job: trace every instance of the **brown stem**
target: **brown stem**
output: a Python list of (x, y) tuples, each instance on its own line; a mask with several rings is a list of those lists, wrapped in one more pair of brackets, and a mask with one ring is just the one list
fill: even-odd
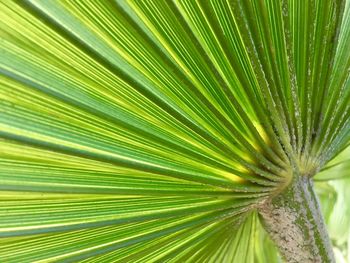
[(265, 228), (271, 238), (276, 244), (281, 254), (288, 263), (318, 263), (335, 262), (333, 253), (328, 235), (325, 226), (317, 197), (314, 192), (312, 180), (307, 177), (301, 175), (291, 183), (284, 192), (276, 196), (272, 199), (267, 200), (259, 210), (260, 217)]

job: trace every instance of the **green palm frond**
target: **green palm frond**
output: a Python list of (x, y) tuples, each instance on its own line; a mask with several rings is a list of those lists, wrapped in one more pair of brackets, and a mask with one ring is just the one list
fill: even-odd
[(199, 1), (142, 1), (122, 0), (110, 1), (80, 0), (0, 0), (0, 262), (265, 262), (270, 256), (264, 246), (276, 253), (270, 240), (266, 242), (255, 209), (268, 198), (277, 194), (292, 181), (296, 173), (310, 177), (323, 168), (318, 180), (349, 176), (350, 111), (350, 1), (331, 0)]

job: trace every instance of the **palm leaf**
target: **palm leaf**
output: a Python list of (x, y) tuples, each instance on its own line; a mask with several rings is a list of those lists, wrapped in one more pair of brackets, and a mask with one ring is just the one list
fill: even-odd
[[(291, 179), (296, 169), (302, 174), (313, 175), (349, 145), (350, 135), (350, 1), (269, 1), (128, 1), (13, 0), (0, 2), (0, 237), (0, 262), (264, 262), (264, 239), (255, 211), (260, 204), (280, 191)], [(338, 165), (333, 159), (323, 171)], [(327, 172), (327, 178), (336, 176)]]

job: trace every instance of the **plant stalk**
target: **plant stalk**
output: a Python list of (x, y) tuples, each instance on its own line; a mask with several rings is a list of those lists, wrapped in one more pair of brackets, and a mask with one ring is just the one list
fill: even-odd
[(264, 227), (269, 234), (271, 238), (275, 243), (286, 262), (291, 263), (322, 263), (335, 262), (334, 256), (328, 234), (325, 225), (318, 200), (313, 188), (312, 180), (308, 177), (304, 176), (299, 176), (292, 181), (285, 191), (271, 199), (266, 201), (259, 210), (259, 214)]

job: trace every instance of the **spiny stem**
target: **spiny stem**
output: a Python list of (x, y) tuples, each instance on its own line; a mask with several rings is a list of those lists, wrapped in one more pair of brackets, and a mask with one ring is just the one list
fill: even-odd
[(267, 200), (259, 210), (262, 222), (266, 230), (272, 239), (276, 244), (281, 254), (288, 263), (295, 263), (299, 262), (308, 263), (318, 263), (335, 262), (333, 253), (328, 235), (325, 226), (317, 197), (314, 192), (313, 188), (313, 184), (310, 178), (305, 176), (297, 176), (291, 183), (285, 190), (285, 191), (271, 199)]

